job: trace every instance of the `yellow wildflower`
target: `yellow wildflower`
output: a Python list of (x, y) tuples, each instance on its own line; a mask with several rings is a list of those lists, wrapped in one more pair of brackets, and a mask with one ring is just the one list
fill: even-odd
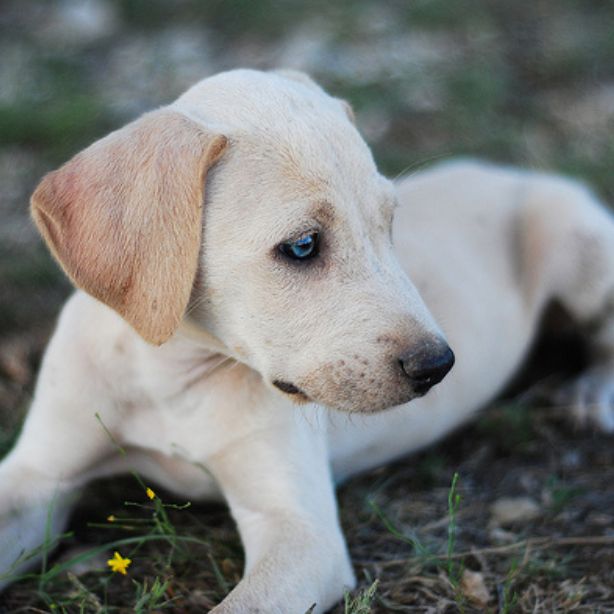
[(109, 515), (106, 520), (111, 523), (115, 522), (116, 518), (114, 515)]
[(147, 497), (151, 500), (153, 500), (156, 496), (155, 492), (151, 489), (151, 488), (147, 487), (146, 492)]
[(115, 551), (113, 558), (107, 561), (107, 565), (110, 567), (113, 572), (121, 573), (122, 575), (126, 575), (128, 566), (132, 563), (131, 559), (125, 558), (122, 557), (119, 552)]

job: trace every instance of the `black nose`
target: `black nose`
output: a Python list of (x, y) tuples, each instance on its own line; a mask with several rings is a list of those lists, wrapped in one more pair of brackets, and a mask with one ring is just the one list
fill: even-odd
[(447, 344), (435, 348), (430, 347), (409, 352), (400, 357), (399, 361), (404, 372), (410, 381), (415, 392), (419, 395), (424, 395), (432, 387), (443, 380), (454, 364), (455, 360), (454, 354)]

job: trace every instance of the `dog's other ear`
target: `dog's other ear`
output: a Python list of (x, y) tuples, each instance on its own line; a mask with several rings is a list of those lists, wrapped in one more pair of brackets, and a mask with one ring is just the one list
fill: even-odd
[(34, 220), (50, 249), (74, 284), (114, 309), (148, 342), (158, 345), (163, 343), (174, 333), (187, 307), (198, 264), (202, 230), (202, 208), (207, 170), (220, 158), (228, 143), (225, 136), (214, 134), (177, 112), (163, 109), (148, 114), (88, 147), (59, 169), (46, 175), (32, 196), (31, 209)]
[(288, 79), (292, 81), (298, 82), (316, 89), (319, 91), (323, 91), (321, 87), (306, 73), (302, 71), (296, 69), (286, 68), (282, 68), (271, 71), (280, 76)]
[(355, 115), (353, 108), (349, 102), (344, 99), (337, 98), (342, 107), (348, 118), (352, 123), (352, 124), (356, 124), (356, 120)]

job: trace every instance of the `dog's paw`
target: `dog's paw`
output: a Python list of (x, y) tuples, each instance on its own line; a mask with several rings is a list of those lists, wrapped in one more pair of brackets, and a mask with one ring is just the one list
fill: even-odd
[(576, 380), (559, 391), (555, 397), (556, 403), (570, 407), (570, 416), (576, 426), (591, 427), (606, 433), (614, 433), (614, 368), (609, 367), (595, 367), (580, 375)]
[(32, 568), (40, 561), (44, 554), (55, 546), (57, 536), (61, 534), (67, 522), (69, 509), (65, 505), (40, 504), (23, 509), (18, 512), (13, 511), (0, 515), (0, 591), (16, 580), (25, 572)]

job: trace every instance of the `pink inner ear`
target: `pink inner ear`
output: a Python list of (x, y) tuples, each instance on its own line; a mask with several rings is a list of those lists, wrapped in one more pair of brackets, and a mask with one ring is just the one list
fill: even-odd
[(89, 147), (58, 170), (45, 177), (32, 197), (32, 214), (49, 247), (75, 285), (116, 310), (150, 343), (161, 344), (171, 336), (180, 322), (188, 302), (197, 267), (202, 227), (201, 211), (206, 171), (220, 157), (228, 144), (224, 136), (209, 134), (201, 127), (179, 113), (162, 109), (147, 115)]

